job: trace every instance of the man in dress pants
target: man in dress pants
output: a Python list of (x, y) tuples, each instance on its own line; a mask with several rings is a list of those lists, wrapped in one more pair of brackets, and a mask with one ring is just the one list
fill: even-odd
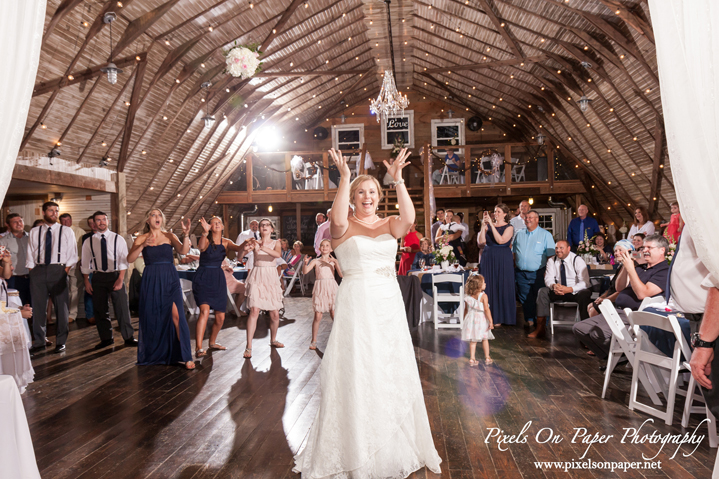
[(48, 297), (52, 299), (57, 318), (56, 346), (53, 352), (58, 353), (65, 351), (65, 344), (69, 331), (69, 311), (68, 271), (76, 264), (78, 259), (76, 238), (72, 230), (58, 223), (59, 204), (53, 202), (47, 202), (42, 205), (43, 222), (30, 231), (28, 244), (26, 265), (29, 271), (33, 313), (33, 346), (30, 353), (40, 352), (46, 348), (46, 314)]
[[(124, 277), (128, 267), (127, 257), (128, 253), (127, 243), (124, 238), (108, 229), (108, 222), (107, 215), (101, 211), (96, 211), (93, 216), (97, 231), (82, 244), (82, 272), (84, 277), (85, 289), (92, 295), (97, 329), (101, 342), (95, 346), (96, 351), (114, 344), (112, 324), (109, 312), (108, 301), (111, 297), (118, 323), (126, 346), (137, 347), (138, 341), (133, 337), (134, 333), (131, 322), (128, 297), (124, 282)], [(92, 280), (89, 279), (92, 272)]]

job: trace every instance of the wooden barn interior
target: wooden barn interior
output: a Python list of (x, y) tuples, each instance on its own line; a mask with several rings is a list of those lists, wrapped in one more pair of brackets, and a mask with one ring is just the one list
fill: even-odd
[[(396, 190), (387, 185), (385, 165), (400, 138), (412, 153), (403, 177), (417, 213), (418, 232), (428, 235), (435, 207), (462, 211), (470, 228), (499, 202), (514, 210), (525, 199), (540, 213), (540, 225), (561, 240), (581, 203), (615, 241), (625, 236), (641, 205), (656, 226), (669, 221), (677, 198), (667, 145), (653, 26), (647, 0), (47, 0), (37, 74), (15, 164), (0, 214), (0, 225), (10, 213), (21, 213), (27, 227), (42, 216), (42, 203), (55, 200), (76, 225), (89, 231), (84, 219), (98, 210), (107, 212), (112, 230), (129, 239), (143, 228), (148, 210), (161, 208), (169, 229), (180, 235), (182, 220), (190, 218), (194, 235), (201, 235), (200, 218), (222, 217), (226, 236), (234, 241), (253, 218), (272, 218), (278, 238), (304, 242), (303, 252), (314, 255), (315, 215), (332, 207), (339, 175), (327, 151), (334, 147), (348, 155), (353, 173), (375, 175), (386, 188), (380, 216), (399, 214)], [(34, 356), (35, 381), (22, 396), (41, 478), (292, 478), (293, 456), (304, 441), (318, 407), (321, 353), (307, 350), (312, 312), (309, 292), (287, 296), (279, 334), (288, 347), (277, 351), (258, 339), (252, 360), (243, 361), (245, 318), (228, 314), (222, 334), (229, 351), (203, 358), (194, 372), (172, 367), (136, 366), (136, 350), (120, 346), (95, 352), (96, 329), (79, 315), (70, 326), (67, 354)], [(700, 413), (682, 426), (683, 399), (679, 399), (671, 426), (627, 408), (633, 369), (615, 371), (606, 397), (601, 392), (605, 376), (565, 326), (540, 343), (526, 338), (519, 306), (518, 325), (495, 331), (493, 367), (466, 368), (458, 330), (435, 330), (428, 322), (411, 331), (443, 478), (554, 477), (561, 473), (535, 466), (535, 461), (642, 461), (658, 452), (657, 445), (619, 443), (625, 428), (643, 428), (647, 434), (708, 434)], [(707, 437), (696, 449), (663, 450), (661, 469), (631, 471), (632, 477), (710, 477), (715, 455)], [(394, 121), (380, 122), (369, 106), (378, 95), (387, 71), (410, 104)], [(261, 70), (247, 80), (227, 74), (225, 51), (237, 45), (252, 45), (260, 51)], [(516, 435), (532, 420), (530, 441), (498, 449), (489, 436), (492, 427)], [(570, 441), (577, 428), (615, 436), (611, 441), (590, 446)], [(443, 175), (446, 148), (456, 150), (463, 164), (458, 175)], [(539, 443), (533, 436), (543, 426), (565, 436), (564, 443)], [(597, 469), (569, 471), (571, 477), (614, 477), (625, 473)], [(320, 327), (320, 345), (326, 343), (333, 324), (326, 316)], [(106, 70), (111, 63), (119, 69), (112, 83)], [(420, 469), (411, 478), (441, 477)]]

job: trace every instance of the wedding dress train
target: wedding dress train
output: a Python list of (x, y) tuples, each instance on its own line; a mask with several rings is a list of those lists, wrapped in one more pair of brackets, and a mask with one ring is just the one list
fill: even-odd
[(303, 449), (295, 457), (295, 472), (301, 472), (303, 479), (368, 479), (381, 478), (402, 479), (421, 467), (427, 466), (431, 471), (439, 473), (441, 460), (434, 446), (403, 302), (394, 267), (397, 243), (393, 235), (383, 234), (378, 237), (356, 236), (349, 238), (335, 250), (344, 274), (335, 302), (335, 319), (321, 366), (321, 398), (320, 407)]

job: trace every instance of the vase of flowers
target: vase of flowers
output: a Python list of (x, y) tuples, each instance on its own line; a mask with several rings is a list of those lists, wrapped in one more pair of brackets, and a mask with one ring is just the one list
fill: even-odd
[(252, 44), (243, 46), (239, 45), (235, 42), (234, 46), (228, 50), (222, 52), (226, 59), (226, 67), (225, 72), (235, 77), (239, 77), (243, 79), (249, 79), (262, 69), (262, 63), (259, 58), (261, 53), (258, 44)]
[(455, 262), (456, 258), (454, 254), (452, 246), (445, 244), (434, 251), (433, 254), (435, 259), (435, 263), (441, 264), (442, 269), (445, 270), (449, 267), (449, 264)]
[(665, 255), (665, 257), (669, 265), (673, 261), (676, 251), (677, 244), (674, 242), (670, 242), (669, 246), (666, 250)]
[(599, 252), (594, 243), (593, 239), (588, 238), (586, 230), (584, 234), (584, 239), (578, 243), (577, 250), (577, 254), (583, 258), (586, 264), (590, 264), (593, 257), (595, 257)]

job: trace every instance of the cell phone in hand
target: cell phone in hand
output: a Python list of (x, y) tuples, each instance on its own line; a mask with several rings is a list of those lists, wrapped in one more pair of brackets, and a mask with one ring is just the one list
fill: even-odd
[(3, 245), (0, 245), (0, 256), (4, 255), (7, 251), (7, 247)]
[(643, 256), (642, 252), (638, 251), (634, 251), (632, 252), (631, 253), (631, 258), (634, 260), (639, 260), (643, 258)]

